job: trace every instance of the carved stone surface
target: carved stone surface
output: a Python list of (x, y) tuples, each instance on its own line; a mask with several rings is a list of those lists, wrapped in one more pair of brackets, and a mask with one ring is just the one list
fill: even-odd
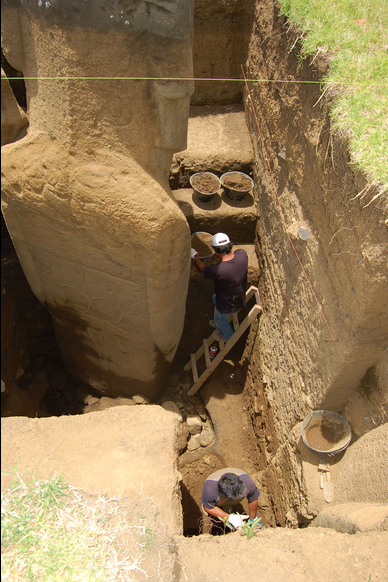
[[(192, 8), (190, 0), (124, 2), (119, 0), (83, 4), (61, 0), (51, 2), (13, 1), (2, 2), (3, 47), (8, 62), (25, 75), (30, 125), (28, 134), (23, 140), (3, 147), (3, 213), (24, 271), (34, 293), (50, 311), (59, 346), (68, 372), (76, 382), (86, 384), (109, 396), (130, 395), (142, 392), (152, 399), (161, 391), (182, 332), (190, 264), (190, 231), (185, 218), (171, 194), (168, 178), (173, 153), (186, 147), (187, 119), (192, 84), (187, 81), (166, 81), (168, 77), (185, 78), (192, 76), (191, 37)], [(138, 77), (142, 79), (129, 80), (122, 77)]]
[(18, 104), (12, 90), (6, 75), (2, 68), (1, 70), (1, 144), (2, 146), (13, 141), (17, 138), (19, 132), (28, 122), (26, 114)]

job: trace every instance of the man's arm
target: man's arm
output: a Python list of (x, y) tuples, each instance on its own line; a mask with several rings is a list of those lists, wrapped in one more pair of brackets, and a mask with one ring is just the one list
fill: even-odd
[(229, 514), (225, 512), (220, 508), (216, 506), (213, 508), (208, 508), (204, 506), (205, 511), (210, 515), (217, 518), (224, 518), (229, 516)]
[(257, 499), (249, 503), (248, 504), (249, 512), (249, 516), (250, 520), (252, 520), (256, 517), (258, 504), (258, 499)]
[(205, 266), (202, 262), (198, 254), (197, 254), (193, 257), (193, 261), (195, 266), (200, 274), (203, 274), (203, 271)]

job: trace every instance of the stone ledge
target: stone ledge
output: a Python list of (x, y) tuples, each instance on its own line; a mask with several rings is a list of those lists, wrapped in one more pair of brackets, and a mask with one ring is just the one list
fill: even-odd
[(252, 194), (248, 194), (243, 200), (237, 201), (231, 201), (227, 199), (224, 193), (218, 192), (212, 201), (203, 203), (197, 199), (192, 189), (179, 189), (173, 191), (174, 197), (185, 216), (189, 224), (192, 233), (202, 231), (208, 232), (212, 234), (215, 232), (226, 232), (235, 243), (252, 244), (255, 236), (256, 223), (258, 218), (257, 211)]
[(220, 106), (191, 106), (188, 124), (188, 130), (187, 149), (174, 155), (172, 163), (170, 181), (173, 188), (183, 187), (188, 184), (189, 176), (197, 171), (213, 171), (217, 173), (223, 173), (227, 171), (238, 170), (248, 173), (252, 168), (254, 159), (250, 137), (245, 118), (245, 114), (243, 106), (239, 104)]

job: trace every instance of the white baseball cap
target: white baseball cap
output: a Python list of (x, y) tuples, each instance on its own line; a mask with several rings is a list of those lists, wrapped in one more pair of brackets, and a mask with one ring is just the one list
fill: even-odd
[(230, 239), (229, 238), (226, 234), (222, 233), (216, 233), (212, 238), (212, 242), (211, 240), (212, 247), (218, 247), (223, 246), (230, 243)]

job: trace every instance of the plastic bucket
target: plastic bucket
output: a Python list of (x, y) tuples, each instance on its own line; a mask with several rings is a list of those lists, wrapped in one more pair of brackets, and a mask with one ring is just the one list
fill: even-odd
[[(231, 200), (240, 200), (244, 198), (254, 187), (254, 183), (252, 179), (246, 174), (241, 172), (235, 171), (231, 171), (223, 174), (220, 179), (221, 186), (223, 187), (226, 196)], [(249, 182), (249, 186), (245, 189), (241, 189), (238, 185), (238, 181), (243, 181)], [(231, 184), (225, 185), (225, 181), (229, 182), (230, 180)], [(235, 187), (233, 187), (233, 182), (235, 183)]]
[(337, 454), (343, 451), (349, 446), (352, 436), (351, 429), (346, 419), (337, 413), (330, 411), (320, 410), (311, 413), (304, 418), (301, 429), (302, 439), (305, 445), (311, 450), (318, 453), (332, 455)]
[[(214, 174), (210, 172), (199, 172), (192, 175), (189, 180), (194, 192), (200, 201), (205, 202), (210, 202), (215, 196), (217, 192), (220, 188), (220, 179)], [(217, 188), (210, 192), (206, 192), (200, 189), (197, 183), (198, 179), (204, 177), (214, 178), (217, 184)]]

